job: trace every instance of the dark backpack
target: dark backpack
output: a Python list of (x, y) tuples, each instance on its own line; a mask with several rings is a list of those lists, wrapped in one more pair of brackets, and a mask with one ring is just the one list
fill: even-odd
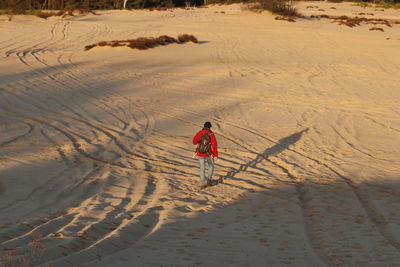
[(201, 140), (198, 144), (197, 148), (197, 152), (202, 153), (206, 153), (211, 155), (211, 140), (210, 133), (203, 133), (201, 139)]

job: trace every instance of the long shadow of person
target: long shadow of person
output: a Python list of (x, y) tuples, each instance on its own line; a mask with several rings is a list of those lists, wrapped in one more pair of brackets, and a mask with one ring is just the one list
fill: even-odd
[[(285, 150), (290, 146), (294, 144), (299, 141), (304, 133), (308, 131), (308, 127), (306, 129), (281, 139), (277, 142), (272, 147), (268, 148), (262, 153), (257, 153), (256, 158), (244, 164), (242, 164), (236, 169), (229, 171), (224, 175), (220, 175), (218, 181), (213, 181), (212, 185), (215, 185), (219, 183), (223, 182), (224, 179), (232, 179), (240, 172), (246, 171), (250, 168), (255, 168), (258, 164), (264, 160), (268, 159), (268, 157), (278, 154)], [(263, 186), (247, 180), (246, 182), (262, 188), (265, 186)], [(235, 178), (236, 179), (245, 181), (244, 179)], [(264, 172), (269, 173), (265, 169)]]

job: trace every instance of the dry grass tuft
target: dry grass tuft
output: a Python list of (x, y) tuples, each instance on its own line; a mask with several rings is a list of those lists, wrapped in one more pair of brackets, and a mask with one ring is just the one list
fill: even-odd
[(380, 31), (384, 32), (385, 31), (381, 28), (377, 27), (373, 27), (368, 30), (373, 31)]
[[(17, 254), (14, 247), (11, 249), (1, 249), (4, 250), (8, 250), (9, 252), (1, 256), (0, 257), (0, 267), (27, 267), (31, 266), (31, 265), (28, 259), (29, 255), (25, 255), (26, 256), (25, 258), (23, 254), (18, 256), (23, 256), (18, 259), (17, 256), (16, 258)], [(41, 232), (37, 232), (39, 233), (35, 233), (31, 239), (30, 246), (31, 244), (31, 249), (30, 253), (32, 257), (35, 257), (42, 256), (45, 248), (43, 242), (43, 236)]]
[(347, 16), (336, 16), (324, 15), (316, 16), (312, 15), (311, 18), (319, 18), (317, 19), (323, 18), (330, 19), (337, 23), (339, 25), (344, 25), (350, 27), (354, 27), (359, 26), (363, 23), (365, 24), (380, 25), (384, 25), (388, 27), (392, 27), (392, 23), (396, 24), (400, 22), (396, 21), (391, 21), (384, 19), (373, 18), (357, 17), (352, 18)]
[(368, 15), (374, 16), (374, 14), (372, 13), (367, 13), (361, 12), (359, 13), (353, 13), (356, 15), (361, 15), (359, 16)]
[(16, 265), (14, 265), (14, 261), (16, 254), (14, 250), (10, 251), (4, 255), (3, 254), (0, 258), (0, 266), (5, 267), (12, 267)]
[(85, 46), (84, 50), (86, 51), (91, 49), (97, 46), (97, 44), (91, 44), (93, 45), (89, 45)]
[(93, 44), (85, 46), (84, 50), (87, 51), (97, 46), (104, 47), (104, 46), (117, 47), (123, 47), (125, 46), (133, 49), (144, 50), (155, 47), (161, 45), (163, 46), (168, 44), (175, 43), (184, 43), (188, 42), (199, 43), (196, 37), (192, 35), (186, 34), (182, 34), (175, 38), (165, 35), (160, 36), (156, 38), (150, 37), (140, 37), (135, 39), (125, 40), (103, 41), (96, 43), (98, 44)]
[(43, 236), (41, 232), (39, 232), (35, 234), (34, 235), (31, 242), (32, 246), (32, 250), (31, 252), (32, 256), (41, 255), (44, 249), (43, 240)]
[(286, 17), (278, 16), (274, 18), (276, 19), (274, 20), (282, 20), (290, 22), (296, 22), (294, 19)]
[(23, 258), (19, 260), (19, 262), (18, 266), (21, 267), (29, 267), (31, 266), (28, 260), (29, 259)]

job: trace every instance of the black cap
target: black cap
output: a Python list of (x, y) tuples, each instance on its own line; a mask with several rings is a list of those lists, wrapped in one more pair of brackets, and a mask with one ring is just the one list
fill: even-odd
[(212, 127), (211, 123), (207, 121), (207, 122), (204, 123), (204, 127), (207, 128), (211, 128)]

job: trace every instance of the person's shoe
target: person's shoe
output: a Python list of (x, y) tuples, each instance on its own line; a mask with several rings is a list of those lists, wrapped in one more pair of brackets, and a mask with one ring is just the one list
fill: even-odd
[(207, 179), (207, 185), (210, 186), (212, 185), (212, 183), (211, 179)]
[(208, 186), (206, 185), (201, 185), (200, 188), (200, 190), (204, 189)]

